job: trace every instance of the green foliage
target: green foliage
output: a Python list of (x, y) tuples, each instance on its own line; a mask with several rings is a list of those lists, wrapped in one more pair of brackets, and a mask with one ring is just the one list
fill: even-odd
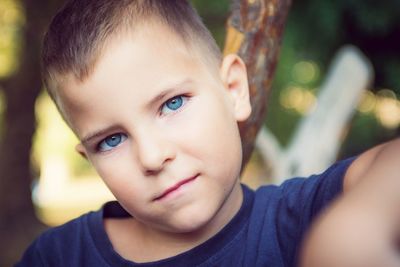
[[(400, 33), (400, 1), (396, 0), (379, 1), (371, 0), (340, 0), (334, 1), (301, 0), (293, 2), (286, 26), (284, 38), (279, 62), (271, 96), (266, 124), (275, 133), (282, 144), (287, 144), (291, 136), (291, 133), (301, 116), (299, 113), (282, 106), (281, 99), (283, 92), (292, 86), (299, 86), (312, 92), (317, 92), (318, 88), (326, 74), (326, 69), (338, 49), (345, 44), (353, 44), (360, 48), (372, 62), (376, 75), (371, 90), (376, 92), (382, 88), (388, 88), (400, 95), (400, 82), (399, 78), (400, 68), (400, 41), (398, 37)], [(384, 128), (372, 113), (365, 115), (357, 114), (353, 121), (347, 140), (344, 144), (343, 153), (344, 155), (370, 147), (374, 144), (395, 136), (397, 130)], [(296, 63), (312, 61), (318, 66), (319, 75), (313, 80), (303, 85), (293, 77), (293, 71)]]
[(20, 48), (21, 43), (21, 30), (25, 22), (23, 11), (19, 1), (11, 0), (2, 0), (0, 3), (0, 79), (9, 76), (16, 70), (18, 66), (18, 62), (17, 60)]
[(383, 35), (388, 34), (392, 31), (397, 27), (400, 20), (400, 2), (397, 0), (387, 0), (383, 1), (367, 0), (360, 1), (360, 0), (343, 1), (342, 5), (347, 4), (347, 9), (354, 17), (356, 25), (357, 24), (361, 31), (366, 32), (372, 35)]
[[(339, 47), (345, 44), (356, 44), (371, 60), (379, 74), (374, 87), (389, 87), (400, 94), (400, 88), (392, 74), (392, 68), (397, 66), (400, 61), (400, 41), (397, 37), (400, 32), (400, 1), (396, 0), (379, 1), (369, 0), (341, 0), (333, 1), (304, 0), (300, 1), (293, 1), (293, 5), (289, 15), (285, 35), (285, 46), (289, 46), (296, 51), (296, 56), (304, 59), (318, 61), (323, 68), (328, 65), (333, 55)], [(389, 59), (391, 62), (390, 66), (386, 64)], [(283, 54), (288, 52), (284, 49)]]

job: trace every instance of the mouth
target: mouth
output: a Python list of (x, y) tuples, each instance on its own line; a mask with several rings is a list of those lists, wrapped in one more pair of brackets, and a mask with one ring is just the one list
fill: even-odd
[(182, 186), (191, 182), (196, 179), (199, 175), (200, 174), (196, 174), (195, 176), (185, 179), (179, 182), (165, 190), (165, 191), (155, 198), (154, 197), (153, 201), (158, 201), (165, 198), (166, 197), (177, 190)]

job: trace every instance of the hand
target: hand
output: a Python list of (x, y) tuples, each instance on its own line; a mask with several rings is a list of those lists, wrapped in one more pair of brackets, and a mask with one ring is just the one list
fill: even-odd
[(345, 186), (345, 192), (315, 223), (305, 241), (301, 255), (301, 267), (391, 267), (400, 266), (400, 184), (400, 141), (396, 140), (371, 150), (360, 156), (351, 167), (346, 175)]

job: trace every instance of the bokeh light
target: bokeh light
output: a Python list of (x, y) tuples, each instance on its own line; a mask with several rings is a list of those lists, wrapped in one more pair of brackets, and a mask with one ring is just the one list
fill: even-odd
[(25, 21), (25, 17), (21, 6), (18, 1), (12, 0), (2, 0), (0, 7), (0, 78), (9, 76), (17, 69), (18, 65), (18, 58), (16, 55), (18, 54), (21, 42), (18, 42), (20, 35), (20, 28), (24, 25)]
[(396, 94), (392, 91), (388, 89), (384, 89), (377, 92), (377, 97), (378, 101), (375, 107), (375, 114), (380, 123), (386, 128), (393, 129), (397, 128), (400, 124), (400, 103), (397, 99)]
[(37, 100), (36, 104), (37, 130), (34, 139), (33, 157), (35, 164), (40, 171), (39, 178), (33, 190), (33, 199), (36, 206), (39, 218), (46, 224), (51, 225), (59, 225), (89, 210), (97, 209), (103, 203), (114, 198), (104, 184), (91, 167), (86, 159), (80, 156), (75, 150), (75, 146), (78, 142), (77, 139), (62, 119), (54, 105), (46, 93), (42, 93)]
[(301, 61), (297, 63), (293, 66), (292, 73), (293, 80), (301, 84), (308, 84), (314, 82), (319, 76), (319, 69), (318, 65), (314, 62), (310, 61)]
[(359, 112), (364, 113), (370, 113), (374, 111), (376, 104), (376, 100), (377, 102), (375, 95), (370, 91), (365, 91), (363, 95), (360, 103), (357, 109), (358, 109)]
[(294, 110), (300, 114), (304, 115), (308, 113), (315, 106), (316, 102), (316, 98), (312, 92), (308, 89), (297, 86), (289, 86), (282, 91), (280, 97), (280, 104), (287, 109), (291, 109)]

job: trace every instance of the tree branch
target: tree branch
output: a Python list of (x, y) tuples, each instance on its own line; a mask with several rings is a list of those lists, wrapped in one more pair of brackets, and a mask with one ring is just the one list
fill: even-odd
[(247, 65), (252, 109), (252, 114), (248, 120), (240, 125), (244, 153), (243, 158), (243, 165), (247, 163), (254, 146), (254, 142), (257, 134), (262, 124), (266, 109), (266, 105), (280, 50), (284, 27), (291, 2), (291, 0), (234, 0), (233, 3), (232, 13), (228, 21), (226, 42), (224, 52), (225, 54), (232, 53), (238, 53)]

